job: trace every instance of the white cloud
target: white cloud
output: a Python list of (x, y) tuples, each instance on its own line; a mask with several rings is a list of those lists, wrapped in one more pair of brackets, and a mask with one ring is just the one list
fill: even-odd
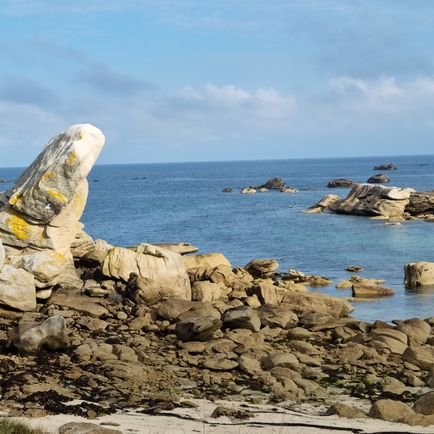
[(330, 81), (331, 99), (334, 99), (335, 109), (343, 108), (366, 115), (379, 115), (384, 114), (393, 115), (397, 115), (422, 111), (434, 105), (434, 77), (421, 77), (405, 81), (398, 81), (395, 77), (382, 76), (374, 80), (367, 80), (345, 76), (334, 79)]

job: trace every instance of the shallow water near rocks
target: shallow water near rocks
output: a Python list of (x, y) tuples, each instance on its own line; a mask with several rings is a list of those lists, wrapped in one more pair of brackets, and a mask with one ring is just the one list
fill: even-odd
[[(389, 185), (411, 187), (417, 190), (434, 190), (434, 156), (411, 156), (407, 157), (388, 157), (232, 162), (187, 163), (95, 166), (89, 177), (90, 193), (83, 220), (87, 232), (95, 238), (102, 238), (113, 244), (126, 246), (144, 242), (148, 243), (187, 241), (199, 246), (201, 253), (217, 251), (224, 253), (235, 266), (242, 266), (252, 259), (272, 257), (278, 259), (281, 272), (292, 268), (312, 274), (320, 274), (333, 279), (334, 285), (314, 290), (344, 297), (351, 297), (351, 290), (337, 290), (333, 287), (339, 280), (348, 278), (351, 274), (344, 270), (350, 264), (363, 265), (365, 269), (360, 276), (387, 280), (384, 285), (395, 289), (396, 295), (378, 301), (354, 303), (355, 311), (353, 316), (369, 321), (380, 319), (386, 321), (414, 317), (426, 318), (434, 315), (434, 287), (418, 291), (405, 290), (403, 283), (405, 263), (415, 261), (434, 261), (434, 223), (418, 222), (406, 222), (400, 225), (388, 225), (383, 222), (362, 217), (327, 214), (308, 215), (301, 213), (329, 192), (345, 196), (349, 189), (326, 189), (327, 181), (336, 178), (349, 178), (356, 182), (363, 182), (377, 172), (371, 169), (378, 164), (394, 162), (399, 170), (384, 172), (392, 179)], [(299, 189), (299, 193), (289, 194), (272, 191), (250, 195), (240, 195), (239, 188), (260, 184), (275, 176), (283, 177), (286, 183)], [(23, 169), (0, 169), (0, 177), (10, 182), (0, 185), (0, 190), (10, 188)], [(233, 187), (233, 193), (222, 193), (224, 187)]]

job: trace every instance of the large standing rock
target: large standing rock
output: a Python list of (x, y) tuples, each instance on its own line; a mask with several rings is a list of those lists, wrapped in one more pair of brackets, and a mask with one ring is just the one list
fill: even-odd
[(119, 247), (112, 248), (106, 256), (103, 262), (102, 271), (105, 276), (128, 281), (131, 273), (135, 273), (141, 277), (153, 280), (159, 285), (161, 296), (174, 296), (191, 301), (191, 290), (190, 281), (184, 264), (181, 255), (175, 252), (159, 247), (148, 244), (141, 244), (135, 251)]
[(8, 204), (0, 213), (0, 231), (2, 240), (5, 245), (21, 250), (50, 249), (68, 253), (75, 236), (81, 228), (79, 221), (85, 206), (88, 192), (88, 187), (86, 178), (102, 149), (105, 140), (101, 130), (87, 124), (73, 126), (51, 139), (37, 158), (32, 164), (21, 176), (13, 188), (8, 194)]
[(53, 286), (61, 281), (66, 271), (73, 268), (73, 258), (70, 248), (82, 226), (80, 219), (86, 203), (88, 191), (87, 176), (102, 149), (105, 139), (100, 130), (87, 124), (73, 126), (51, 139), (33, 163), (20, 177), (11, 191), (6, 193), (3, 207), (0, 212), (0, 237), (5, 247), (9, 262), (23, 270), (8, 267), (0, 279), (0, 298), (3, 303), (21, 310), (33, 310), (36, 306), (35, 281), (38, 289)]
[(11, 265), (4, 265), (0, 273), (0, 304), (8, 306), (21, 311), (30, 311), (36, 309), (36, 296), (35, 281), (33, 275), (22, 269), (18, 269)]
[(404, 266), (405, 276), (405, 285), (408, 287), (417, 287), (430, 285), (434, 285), (434, 262), (418, 262), (414, 263), (409, 263)]

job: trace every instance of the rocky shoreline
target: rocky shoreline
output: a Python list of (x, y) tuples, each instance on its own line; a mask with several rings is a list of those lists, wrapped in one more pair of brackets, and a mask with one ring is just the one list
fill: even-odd
[[(102, 240), (94, 240), (83, 231), (80, 220), (87, 198), (87, 176), (105, 142), (102, 133), (91, 125), (77, 125), (53, 138), (11, 191), (1, 194), (3, 206), (0, 210), (0, 378), (1, 409), (10, 416), (40, 417), (52, 414), (68, 414), (92, 418), (138, 408), (148, 415), (197, 405), (194, 400), (229, 400), (259, 405), (285, 402), (288, 407), (309, 403), (321, 408), (321, 413), (351, 418), (368, 417), (420, 426), (434, 425), (434, 318), (414, 318), (389, 324), (380, 320), (370, 323), (350, 317), (352, 306), (348, 300), (308, 291), (308, 287), (331, 283), (321, 276), (308, 276), (296, 271), (279, 272), (279, 263), (273, 259), (255, 259), (243, 267), (233, 267), (222, 253), (196, 254), (197, 249), (189, 244), (141, 245), (128, 248), (113, 246)], [(369, 402), (369, 407), (361, 408), (342, 402), (348, 396)], [(216, 417), (253, 417), (223, 408)], [(425, 268), (415, 274), (414, 281), (427, 284)], [(387, 200), (395, 200), (396, 191), (388, 189)], [(352, 288), (371, 286), (352, 282)]]

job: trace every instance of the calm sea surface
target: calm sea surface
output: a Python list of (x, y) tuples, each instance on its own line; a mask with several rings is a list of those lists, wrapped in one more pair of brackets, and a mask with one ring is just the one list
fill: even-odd
[[(121, 165), (96, 166), (89, 177), (90, 193), (87, 208), (83, 217), (86, 231), (95, 238), (102, 238), (113, 244), (127, 246), (142, 242), (170, 242), (187, 241), (197, 245), (202, 253), (218, 251), (224, 253), (235, 266), (242, 266), (254, 258), (277, 258), (283, 272), (290, 268), (326, 276), (337, 282), (350, 276), (344, 269), (350, 264), (362, 265), (367, 268), (360, 274), (365, 277), (386, 279), (385, 285), (395, 289), (395, 296), (373, 302), (355, 303), (354, 316), (367, 320), (381, 319), (386, 321), (414, 317), (434, 316), (434, 288), (418, 292), (406, 290), (403, 285), (403, 264), (413, 261), (434, 261), (434, 223), (409, 222), (399, 225), (386, 225), (382, 222), (362, 217), (327, 214), (306, 215), (301, 212), (328, 193), (347, 194), (348, 189), (326, 189), (329, 179), (343, 177), (362, 182), (375, 173), (372, 169), (375, 164), (394, 162), (399, 170), (384, 173), (392, 178), (390, 185), (413, 187), (417, 190), (434, 190), (434, 156), (339, 159), (319, 159), (236, 162)], [(273, 192), (251, 195), (240, 195), (239, 188), (259, 184), (274, 176), (282, 177), (288, 184), (301, 190), (295, 194)], [(6, 190), (20, 173), (21, 169), (0, 169), (0, 177), (11, 182), (2, 185)], [(335, 290), (334, 285), (318, 290), (339, 296), (350, 296), (351, 290)], [(234, 193), (222, 193), (224, 187), (233, 187)]]

